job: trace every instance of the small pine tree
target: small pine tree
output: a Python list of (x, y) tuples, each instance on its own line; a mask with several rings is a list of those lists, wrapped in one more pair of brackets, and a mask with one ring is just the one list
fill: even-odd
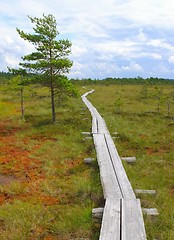
[(43, 14), (43, 18), (32, 17), (28, 17), (35, 26), (33, 27), (34, 33), (30, 34), (16, 28), (21, 38), (30, 42), (35, 46), (36, 51), (23, 57), (22, 58), (23, 62), (19, 63), (20, 67), (28, 73), (36, 75), (35, 79), (35, 83), (39, 83), (45, 86), (49, 87), (51, 95), (52, 121), (56, 122), (55, 103), (55, 99), (56, 89), (60, 88), (64, 93), (66, 92), (70, 93), (71, 91), (73, 95), (77, 95), (77, 92), (73, 88), (67, 77), (64, 74), (68, 73), (70, 68), (72, 67), (72, 61), (69, 60), (68, 57), (71, 52), (71, 42), (68, 40), (55, 40), (59, 34), (57, 30), (57, 25), (56, 20), (54, 16), (50, 14), (47, 16)]

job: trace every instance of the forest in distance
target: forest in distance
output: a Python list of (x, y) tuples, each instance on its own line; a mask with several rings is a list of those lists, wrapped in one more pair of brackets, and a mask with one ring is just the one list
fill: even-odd
[[(168, 79), (155, 77), (143, 78), (139, 76), (132, 78), (126, 77), (108, 77), (103, 79), (81, 78), (74, 78), (68, 79), (73, 83), (76, 85), (89, 85), (93, 84), (97, 85), (104, 84), (108, 85), (111, 84), (150, 84), (154, 85), (159, 84), (165, 84), (174, 85), (174, 79)], [(0, 71), (0, 84), (8, 82), (8, 80), (9, 80), (14, 77), (12, 73)], [(32, 77), (32, 75), (29, 75), (29, 77)]]

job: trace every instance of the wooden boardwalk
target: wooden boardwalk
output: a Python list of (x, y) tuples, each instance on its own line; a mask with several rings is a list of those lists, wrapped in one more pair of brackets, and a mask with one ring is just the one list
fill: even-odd
[(91, 90), (83, 95), (82, 98), (83, 101), (86, 105), (91, 113), (92, 117), (92, 132), (94, 143), (96, 149), (97, 159), (99, 165), (101, 182), (102, 184), (104, 197), (106, 201), (105, 203), (99, 240), (146, 240), (146, 236), (143, 218), (140, 201), (135, 195), (131, 185), (128, 179), (120, 158), (114, 143), (104, 120), (93, 105), (89, 101), (86, 96), (95, 90)]

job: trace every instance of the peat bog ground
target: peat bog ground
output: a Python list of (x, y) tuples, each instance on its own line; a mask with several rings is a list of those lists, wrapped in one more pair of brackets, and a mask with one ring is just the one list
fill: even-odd
[[(25, 89), (25, 121), (21, 121), (20, 104), (20, 98), (17, 93), (4, 91), (2, 86), (0, 98), (0, 220), (0, 239), (9, 240), (25, 239), (62, 240), (78, 239), (82, 238), (96, 240), (98, 239), (100, 226), (92, 220), (91, 211), (93, 207), (101, 207), (103, 203), (98, 167), (96, 161), (89, 167), (82, 160), (87, 157), (95, 157), (95, 151), (92, 140), (84, 141), (84, 137), (81, 132), (91, 132), (91, 117), (89, 112), (83, 110), (84, 106), (80, 98), (76, 99), (69, 98), (65, 101), (59, 102), (57, 109), (57, 122), (52, 125), (49, 92), (44, 88)], [(174, 100), (174, 90), (173, 85), (148, 86), (140, 85), (120, 85), (109, 86), (78, 86), (81, 94), (94, 88), (95, 92), (88, 98), (104, 118), (111, 134), (117, 132), (114, 140), (120, 157), (135, 156), (137, 159), (136, 163), (130, 165), (123, 163), (129, 178), (134, 189), (153, 189), (157, 192), (155, 196), (138, 195), (144, 208), (157, 208), (159, 215), (156, 219), (145, 216), (145, 222), (148, 240), (156, 239), (161, 240), (172, 240), (174, 233), (174, 184), (173, 180), (174, 172), (174, 110), (173, 106)]]
[(148, 189), (156, 190), (156, 196), (138, 195), (144, 208), (157, 208), (159, 213), (158, 217), (152, 218), (144, 215), (147, 235), (147, 238), (151, 240), (155, 239), (162, 240), (172, 240), (174, 235), (174, 149), (174, 85), (124, 85), (102, 86), (94, 86), (95, 92), (89, 96), (89, 100), (96, 106), (100, 113), (106, 121), (108, 127), (111, 134), (117, 132), (114, 139), (118, 152), (121, 157), (128, 157), (135, 156), (138, 160), (133, 164), (123, 163), (131, 183), (134, 189)]
[(102, 202), (102, 192), (99, 177), (97, 164), (95, 162), (92, 167), (87, 166), (82, 160), (86, 157), (95, 157), (95, 153), (92, 141), (84, 141), (81, 131), (90, 131), (91, 121), (89, 113), (82, 110), (84, 107), (80, 99), (68, 99), (57, 108), (57, 121), (54, 125), (50, 122), (51, 117), (49, 93), (43, 88), (33, 90), (34, 94), (28, 90), (25, 99), (25, 121), (21, 121), (20, 104), (20, 100), (18, 95), (11, 92), (9, 93), (1, 91), (0, 116), (0, 203), (0, 239), (33, 239), (59, 239), (63, 240), (83, 238), (90, 239), (97, 239), (98, 233), (98, 225), (92, 223), (91, 214), (91, 209)]

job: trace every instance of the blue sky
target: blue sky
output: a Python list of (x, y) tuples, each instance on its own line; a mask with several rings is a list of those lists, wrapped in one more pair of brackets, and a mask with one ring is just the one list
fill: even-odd
[(100, 79), (108, 77), (135, 77), (140, 76), (145, 78), (152, 77), (174, 78), (174, 0), (71, 0), (1, 0), (0, 7), (0, 71), (7, 71), (7, 66), (12, 67), (17, 67), (23, 55), (32, 52), (34, 47), (19, 37), (16, 31), (16, 27), (27, 32), (32, 32), (32, 25), (27, 16), (40, 17), (44, 14), (53, 14), (56, 18), (60, 34), (59, 38), (68, 38), (72, 43), (72, 51), (71, 58), (74, 64), (70, 72), (69, 77), (78, 78), (95, 78)]

